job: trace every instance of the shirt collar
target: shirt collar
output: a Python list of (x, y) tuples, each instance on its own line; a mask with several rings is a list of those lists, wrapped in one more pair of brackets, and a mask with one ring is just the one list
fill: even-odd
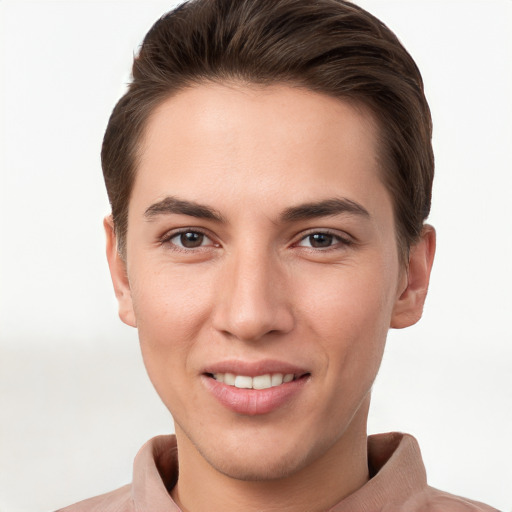
[[(400, 433), (390, 433), (368, 436), (368, 461), (371, 478), (362, 488), (344, 499), (330, 510), (330, 512), (352, 512), (356, 510), (363, 512), (373, 512), (387, 505), (398, 506), (405, 503), (409, 497), (427, 487), (426, 474), (418, 444), (412, 436)], [(160, 512), (181, 512), (169, 493), (176, 483), (178, 476), (177, 447), (175, 435), (154, 437), (141, 448), (135, 459), (132, 489), (132, 498), (136, 511), (158, 510)]]
[(170, 492), (176, 483), (178, 475), (177, 448), (175, 435), (161, 435), (153, 438), (142, 447), (135, 458), (133, 471), (132, 498), (136, 511), (143, 512), (150, 510), (157, 510), (161, 512), (181, 512), (171, 497)]
[(419, 446), (415, 438), (409, 435), (395, 432), (391, 433), (368, 436), (368, 462), (371, 478), (364, 486), (344, 499), (332, 508), (330, 512), (352, 512), (356, 510), (363, 512), (373, 512), (391, 504), (396, 507), (404, 504), (412, 496), (427, 488), (426, 472), (422, 460)]

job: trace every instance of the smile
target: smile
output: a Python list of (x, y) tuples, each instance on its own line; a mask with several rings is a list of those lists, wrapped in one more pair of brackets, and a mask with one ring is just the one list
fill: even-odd
[(228, 372), (203, 372), (202, 381), (208, 391), (225, 407), (235, 413), (250, 416), (268, 414), (295, 400), (298, 395), (302, 393), (311, 377), (311, 373), (266, 373), (250, 376)]
[(308, 386), (312, 373), (309, 369), (284, 361), (267, 359), (256, 361), (244, 361), (231, 359), (212, 363), (202, 369), (201, 380), (207, 391), (223, 406), (234, 413), (251, 416), (271, 413), (287, 404), (291, 404)]
[(242, 389), (249, 389), (262, 390), (279, 386), (285, 383), (291, 382), (295, 379), (295, 375), (291, 373), (285, 374), (279, 373), (258, 375), (253, 377), (244, 375), (236, 375), (232, 373), (216, 373), (211, 375), (216, 381), (231, 386)]

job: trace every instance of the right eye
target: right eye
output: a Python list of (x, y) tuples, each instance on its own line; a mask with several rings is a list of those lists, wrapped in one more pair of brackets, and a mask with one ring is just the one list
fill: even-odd
[(176, 233), (171, 236), (167, 238), (168, 242), (180, 249), (186, 250), (189, 249), (193, 249), (206, 246), (213, 246), (215, 245), (213, 241), (203, 233), (198, 231), (189, 230)]

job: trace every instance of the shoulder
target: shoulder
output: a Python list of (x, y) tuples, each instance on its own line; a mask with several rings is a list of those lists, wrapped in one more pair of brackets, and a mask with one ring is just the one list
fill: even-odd
[(177, 480), (178, 471), (177, 462), (177, 448), (175, 436), (168, 435), (166, 436), (158, 436), (145, 443), (138, 453), (134, 462), (132, 483), (111, 492), (79, 502), (57, 511), (58, 512), (131, 512), (142, 511), (161, 512), (165, 511), (180, 512), (172, 500), (168, 490), (172, 488)]
[(370, 471), (374, 475), (363, 489), (359, 495), (367, 498), (369, 503), (376, 503), (375, 499), (377, 495), (381, 512), (500, 512), (494, 508), (479, 502), (444, 492), (429, 486), (419, 446), (415, 438), (409, 435), (395, 432), (370, 436), (368, 440), (368, 455)]
[(398, 510), (389, 510), (389, 512), (473, 512), (499, 512), (498, 510), (483, 503), (457, 496), (429, 487), (428, 487), (419, 494), (413, 496)]
[(134, 511), (133, 503), (131, 495), (131, 484), (122, 487), (114, 491), (84, 500), (64, 508), (58, 510), (57, 512), (130, 512)]

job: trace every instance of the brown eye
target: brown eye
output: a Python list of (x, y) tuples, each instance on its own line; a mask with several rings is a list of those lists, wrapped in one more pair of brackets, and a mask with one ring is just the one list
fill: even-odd
[(314, 248), (326, 248), (332, 246), (335, 237), (333, 235), (326, 233), (315, 233), (308, 236), (307, 238), (310, 246)]
[(204, 234), (200, 232), (194, 231), (187, 231), (178, 233), (168, 239), (170, 243), (174, 245), (178, 248), (187, 249), (193, 249), (201, 247), (212, 243), (210, 239)]
[(201, 233), (195, 232), (186, 232), (179, 235), (180, 246), (181, 244), (185, 248), (194, 248), (199, 247), (203, 244), (205, 236)]
[(301, 239), (297, 245), (300, 247), (304, 247), (314, 249), (324, 249), (337, 248), (341, 249), (351, 245), (352, 241), (343, 237), (332, 233), (319, 231), (308, 234)]

